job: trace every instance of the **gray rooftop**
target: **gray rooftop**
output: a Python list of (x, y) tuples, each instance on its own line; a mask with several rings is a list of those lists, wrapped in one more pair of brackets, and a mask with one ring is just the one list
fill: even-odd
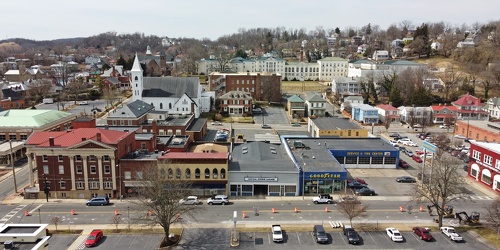
[(199, 78), (195, 77), (144, 77), (144, 90), (142, 94), (143, 97), (181, 97), (185, 94), (192, 98), (198, 98), (198, 88), (200, 87)]
[(187, 128), (186, 131), (190, 131), (199, 132), (203, 129), (204, 125), (206, 124), (208, 119), (206, 118), (195, 118)]
[(119, 107), (114, 111), (110, 113), (108, 117), (111, 118), (138, 118), (146, 114), (155, 108), (151, 105), (142, 101), (143, 100), (137, 100), (133, 102), (125, 105), (126, 106)]
[(260, 172), (275, 171), (298, 172), (298, 170), (290, 159), (285, 150), (283, 145), (276, 145), (263, 142), (247, 142), (249, 143), (237, 144), (235, 145), (231, 154), (232, 159), (229, 164), (229, 171), (255, 171)]
[(357, 124), (347, 119), (332, 117), (317, 117), (319, 118), (312, 119), (311, 122), (312, 122), (321, 130), (335, 130), (356, 129), (364, 129)]
[(287, 139), (288, 144), (291, 148), (295, 143), (300, 141), (307, 149), (303, 148), (293, 148), (291, 151), (298, 164), (303, 167), (305, 162), (305, 172), (324, 171), (344, 171), (344, 168), (334, 158), (330, 152), (335, 150), (372, 151), (378, 151), (383, 150), (392, 151), (396, 150), (386, 142), (380, 138), (310, 138), (292, 137)]

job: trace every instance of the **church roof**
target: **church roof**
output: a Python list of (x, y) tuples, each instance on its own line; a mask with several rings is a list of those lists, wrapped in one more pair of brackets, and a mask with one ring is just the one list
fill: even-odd
[(181, 97), (185, 94), (192, 98), (199, 98), (198, 93), (198, 89), (200, 86), (199, 82), (199, 78), (195, 77), (143, 77), (143, 84), (144, 90), (141, 97)]
[(142, 72), (142, 68), (141, 68), (137, 54), (136, 55), (134, 61), (133, 66), (131, 70), (132, 71), (138, 71)]

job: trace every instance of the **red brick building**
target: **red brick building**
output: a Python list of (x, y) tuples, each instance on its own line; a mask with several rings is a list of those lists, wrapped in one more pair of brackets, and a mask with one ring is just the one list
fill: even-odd
[(500, 194), (500, 143), (491, 143), (472, 140), (470, 142), (470, 153), (471, 161), (469, 164), (468, 172), (468, 176), (473, 179), (477, 182), (495, 191)]
[(216, 96), (219, 97), (231, 91), (242, 91), (250, 93), (253, 99), (258, 101), (281, 102), (282, 97), (281, 80), (281, 76), (276, 74), (262, 73), (222, 73), (214, 72), (209, 75), (209, 82), (210, 90), (216, 92)]
[(469, 120), (456, 120), (454, 131), (455, 135), (460, 135), (466, 138), (475, 140), (479, 140), (489, 142), (500, 142), (500, 123), (498, 122), (483, 121)]
[(30, 187), (25, 190), (27, 198), (44, 197), (44, 186), (49, 186), (49, 196), (55, 198), (87, 198), (98, 196), (119, 197), (120, 178), (119, 163), (121, 158), (133, 152), (135, 145), (134, 133), (92, 128), (80, 128), (80, 129), (57, 132), (34, 132), (28, 139), (26, 143), (29, 169), (38, 168), (38, 183), (30, 183)]

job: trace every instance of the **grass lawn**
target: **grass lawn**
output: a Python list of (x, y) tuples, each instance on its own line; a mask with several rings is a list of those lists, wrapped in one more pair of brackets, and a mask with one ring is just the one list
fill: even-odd
[(317, 82), (313, 81), (303, 81), (305, 82), (297, 81), (282, 81), (282, 91), (285, 93), (302, 93), (308, 91), (322, 91), (328, 88), (330, 87)]

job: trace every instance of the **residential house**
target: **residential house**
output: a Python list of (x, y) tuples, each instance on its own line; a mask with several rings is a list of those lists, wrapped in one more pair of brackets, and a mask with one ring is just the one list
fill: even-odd
[(368, 138), (368, 130), (351, 121), (351, 120), (341, 118), (333, 117), (319, 117), (314, 119), (308, 119), (308, 131), (311, 137), (329, 137), (352, 138)]
[[(26, 142), (29, 170), (38, 169), (37, 176), (37, 183), (30, 182), (30, 187), (39, 187), (38, 197), (42, 195), (45, 188), (49, 189), (49, 197), (57, 198), (76, 198), (83, 199), (98, 196), (106, 196), (118, 199), (121, 175), (119, 168), (119, 159), (132, 152), (134, 145), (134, 133), (92, 128), (81, 128), (76, 130), (66, 131), (34, 132)], [(30, 193), (28, 198), (36, 198), (36, 193)]]
[(404, 123), (406, 123), (410, 125), (420, 124), (424, 124), (429, 125), (431, 121), (432, 117), (432, 109), (433, 108), (429, 107), (400, 106), (399, 108), (398, 106), (400, 117), (400, 121)]
[(393, 123), (400, 123), (400, 120), (399, 109), (398, 109), (394, 107), (390, 104), (381, 104), (376, 106), (378, 110), (379, 121), (385, 123), (387, 122), (392, 124)]
[(362, 90), (361, 89), (360, 82), (358, 78), (356, 77), (340, 77), (332, 80), (332, 91), (341, 98), (346, 97), (344, 96), (360, 95)]
[(16, 92), (13, 90), (9, 88), (5, 89), (2, 89), (1, 83), (0, 86), (0, 111), (12, 109), (24, 109), (25, 107), (25, 99), (21, 93)]
[(389, 56), (389, 52), (385, 50), (377, 50), (373, 52), (372, 58), (373, 60), (378, 61), (386, 60), (390, 59)]
[(352, 111), (352, 107), (358, 105), (363, 104), (364, 100), (362, 96), (360, 95), (355, 95), (351, 96), (348, 96), (343, 99), (344, 100), (341, 104), (341, 108), (340, 106), (341, 111), (343, 111), (347, 109), (350, 109), (347, 111), (351, 112)]
[(210, 107), (209, 106), (200, 106), (205, 103), (207, 103), (202, 101), (201, 93), (202, 89), (198, 77), (144, 77), (142, 69), (137, 56), (136, 55), (131, 72), (133, 100), (141, 100), (154, 106), (156, 110), (163, 110), (172, 115), (194, 114), (196, 118), (199, 117), (201, 113), (209, 111)]
[(306, 115), (310, 117), (311, 116), (315, 116), (320, 117), (325, 116), (326, 108), (326, 103), (328, 102), (319, 95), (315, 94), (314, 95), (307, 100), (306, 100), (305, 104), (307, 112)]
[[(106, 122), (109, 126), (140, 126), (148, 121), (148, 116), (147, 118), (148, 113), (154, 110), (154, 106), (140, 100), (136, 100), (126, 104), (122, 106), (117, 107), (116, 109), (109, 113)], [(166, 118), (166, 114), (163, 117), (164, 120)]]
[(352, 119), (359, 122), (363, 124), (378, 124), (379, 122), (378, 113), (378, 109), (367, 104), (363, 104), (352, 107)]
[(437, 106), (431, 106), (432, 112), (432, 122), (435, 124), (443, 124), (450, 125), (455, 124), (455, 120), (457, 119), (457, 108), (454, 106), (439, 105)]
[(484, 142), (482, 141), (470, 140), (470, 148), (469, 150), (471, 159), (472, 159), (469, 163), (468, 172), (468, 176), (478, 183), (494, 191), (498, 194), (500, 194), (500, 145), (498, 142), (492, 143)]
[(244, 114), (252, 114), (253, 99), (250, 93), (242, 91), (230, 91), (223, 95), (219, 98), (220, 104), (220, 112), (223, 112), (232, 115), (240, 116)]
[(468, 93), (462, 96), (456, 101), (451, 104), (457, 108), (457, 119), (465, 120), (484, 120), (488, 118), (488, 112), (483, 110), (483, 105), (480, 99), (471, 95)]
[(302, 98), (297, 95), (293, 95), (287, 99), (287, 105), (288, 115), (292, 117), (293, 118), (300, 118), (305, 117), (305, 102)]
[(486, 104), (486, 111), (488, 112), (490, 120), (493, 119), (500, 119), (500, 98), (496, 97), (495, 97), (488, 99), (488, 100)]

